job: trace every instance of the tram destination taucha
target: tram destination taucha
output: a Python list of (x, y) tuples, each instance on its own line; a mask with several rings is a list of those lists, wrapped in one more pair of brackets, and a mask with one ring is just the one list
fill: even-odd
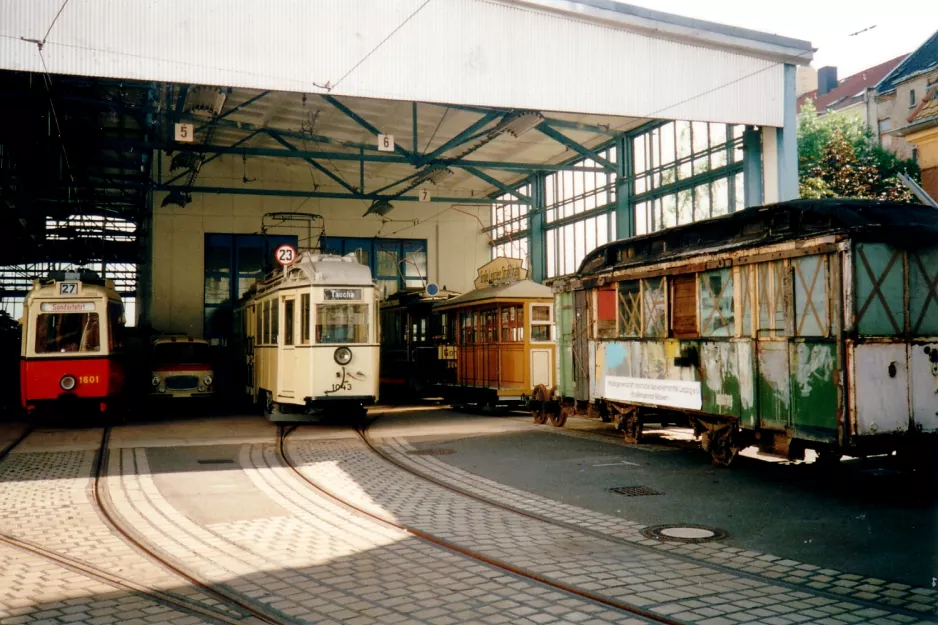
[(239, 328), (246, 358), (247, 391), (271, 421), (294, 420), (288, 415), (305, 415), (326, 412), (352, 417), (360, 414), (377, 400), (379, 384), (379, 356), (376, 290), (369, 267), (358, 262), (354, 254), (343, 256), (296, 251), (292, 246), (285, 245), (275, 249), (275, 259), (281, 266), (251, 287), (239, 306)]
[(121, 357), (123, 328), (125, 321), (122, 301), (111, 280), (102, 279), (94, 272), (84, 270), (73, 272), (52, 271), (47, 278), (35, 280), (25, 299), (21, 327), (21, 404), (28, 413), (39, 408), (58, 404), (81, 405), (105, 412), (118, 408), (125, 393), (125, 367)]

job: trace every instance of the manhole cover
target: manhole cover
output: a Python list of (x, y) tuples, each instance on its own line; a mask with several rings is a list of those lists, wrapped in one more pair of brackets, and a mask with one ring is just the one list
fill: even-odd
[(665, 494), (645, 486), (624, 486), (609, 489), (613, 492), (631, 497), (638, 496), (661, 495)]
[(449, 455), (455, 453), (455, 449), (443, 448), (429, 448), (425, 449), (411, 450), (406, 453), (410, 455), (429, 456), (434, 456)]
[(670, 542), (691, 543), (697, 543), (721, 540), (729, 536), (726, 531), (716, 528), (700, 525), (682, 524), (652, 526), (642, 530), (642, 534), (646, 537)]
[(197, 460), (198, 463), (203, 465), (222, 464), (234, 464), (235, 461), (231, 459), (215, 458), (217, 459), (201, 459)]

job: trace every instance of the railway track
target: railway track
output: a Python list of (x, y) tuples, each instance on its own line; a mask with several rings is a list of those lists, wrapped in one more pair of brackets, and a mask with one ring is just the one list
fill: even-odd
[[(287, 429), (281, 426), (277, 445), (280, 461), (300, 479), (316, 491), (358, 514), (387, 526), (400, 530), (432, 544), (489, 566), (497, 568), (522, 578), (566, 593), (570, 595), (646, 619), (649, 622), (670, 625), (687, 625), (682, 621), (676, 620), (606, 596), (551, 579), (537, 573), (464, 547), (419, 529), (387, 518), (364, 509), (311, 479), (298, 469), (289, 458), (285, 449), (285, 440), (297, 427)], [(355, 429), (371, 450), (382, 455), (367, 440), (367, 424)], [(426, 477), (402, 467), (400, 467), (421, 478)]]
[[(281, 620), (235, 595), (204, 583), (193, 575), (164, 558), (153, 548), (138, 538), (133, 531), (126, 527), (119, 517), (111, 508), (110, 500), (103, 491), (102, 485), (109, 449), (110, 427), (105, 427), (102, 433), (100, 445), (95, 458), (92, 480), (93, 503), (110, 527), (124, 540), (162, 567), (198, 589), (205, 595), (238, 612), (248, 615), (248, 619), (218, 610), (136, 582), (130, 579), (113, 574), (81, 560), (5, 534), (0, 534), (0, 542), (44, 559), (112, 586), (147, 597), (159, 603), (177, 608), (192, 615), (226, 625), (241, 625), (261, 623), (272, 625), (288, 625), (288, 621)], [(35, 430), (31, 426), (26, 432), (0, 452), (0, 462)]]

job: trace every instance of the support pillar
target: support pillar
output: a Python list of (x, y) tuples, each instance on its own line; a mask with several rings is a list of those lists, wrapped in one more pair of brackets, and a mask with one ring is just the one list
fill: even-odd
[(615, 215), (616, 225), (616, 240), (634, 237), (635, 231), (634, 207), (631, 200), (632, 180), (632, 141), (624, 135), (617, 138), (616, 143), (617, 162), (616, 201)]
[(529, 251), (530, 273), (531, 278), (534, 282), (541, 283), (546, 279), (546, 248), (545, 241), (546, 235), (544, 229), (546, 197), (546, 179), (543, 172), (537, 172), (530, 177), (532, 203), (529, 212)]
[(797, 141), (796, 78), (796, 66), (787, 63), (784, 67), (784, 110), (783, 127), (777, 130), (778, 170), (778, 198), (780, 202), (799, 198)]
[(762, 148), (761, 133), (751, 126), (747, 126), (743, 135), (744, 187), (744, 204), (746, 208), (763, 204), (763, 185)]

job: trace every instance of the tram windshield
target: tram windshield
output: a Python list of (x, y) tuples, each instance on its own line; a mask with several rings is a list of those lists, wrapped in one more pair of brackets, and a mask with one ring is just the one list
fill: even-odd
[(100, 351), (99, 313), (45, 313), (37, 315), (35, 351), (39, 354), (48, 353), (73, 353), (96, 352)]
[(366, 343), (368, 336), (368, 304), (318, 304), (316, 308), (315, 338), (317, 343), (329, 344), (340, 343)]
[(210, 362), (210, 349), (207, 344), (201, 343), (178, 342), (176, 343), (159, 343), (154, 348), (154, 362), (158, 365), (191, 364), (206, 364)]

